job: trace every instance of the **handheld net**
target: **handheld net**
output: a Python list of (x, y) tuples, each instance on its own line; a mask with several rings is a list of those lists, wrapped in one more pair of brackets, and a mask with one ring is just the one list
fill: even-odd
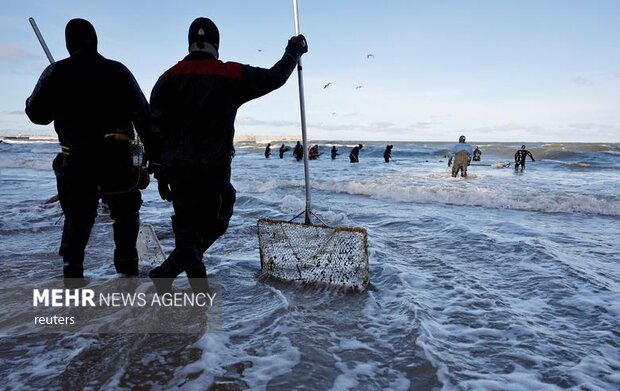
[[(301, 122), (306, 203), (304, 224), (292, 222), (295, 218), (287, 222), (260, 218), (258, 225), (259, 246), (262, 271), (280, 279), (343, 285), (355, 289), (361, 289), (369, 283), (369, 273), (367, 239), (367, 232), (364, 228), (334, 227), (312, 224), (311, 219), (310, 181), (308, 163), (308, 148), (306, 127), (301, 58), (297, 65)], [(295, 35), (300, 34), (297, 0), (293, 0)]]
[(358, 227), (330, 227), (322, 225), (305, 224), (267, 219), (259, 219), (258, 224), (258, 231), (261, 266), (262, 271), (280, 279), (333, 284), (340, 285), (350, 288), (359, 289), (366, 287), (369, 281), (369, 268), (366, 230)]

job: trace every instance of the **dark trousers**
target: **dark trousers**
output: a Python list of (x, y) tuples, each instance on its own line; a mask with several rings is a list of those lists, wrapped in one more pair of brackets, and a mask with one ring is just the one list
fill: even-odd
[(173, 208), (175, 213), (172, 217), (172, 224), (175, 237), (175, 248), (166, 261), (164, 267), (167, 277), (175, 277), (184, 270), (188, 272), (188, 277), (192, 277), (187, 269), (202, 270), (203, 266), (202, 260), (204, 252), (227, 230), (236, 198), (236, 192), (230, 181), (230, 166), (207, 169), (201, 168), (165, 169), (166, 177), (169, 182), (173, 200)]
[(122, 150), (86, 151), (81, 155), (75, 151), (68, 155), (58, 154), (53, 163), (54, 171), (56, 175), (59, 198), (65, 217), (63, 232), (59, 253), (63, 257), (65, 277), (74, 278), (82, 277), (85, 250), (97, 213), (99, 198), (108, 206), (113, 224), (115, 249), (114, 261), (137, 261), (136, 242), (140, 222), (138, 213), (142, 203), (141, 194), (137, 185), (137, 173), (128, 157)]

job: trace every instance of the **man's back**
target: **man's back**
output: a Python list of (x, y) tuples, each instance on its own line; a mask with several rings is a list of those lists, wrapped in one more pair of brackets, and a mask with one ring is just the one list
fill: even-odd
[(98, 140), (108, 132), (123, 130), (131, 135), (133, 129), (131, 121), (137, 108), (141, 109), (143, 118), (147, 115), (147, 104), (130, 72), (121, 63), (106, 59), (95, 51), (83, 51), (47, 67), (25, 110), (33, 122), (43, 124), (53, 121), (61, 142), (72, 144)]
[(153, 89), (150, 100), (155, 125), (162, 131), (164, 139), (162, 155), (162, 162), (166, 165), (201, 165), (205, 166), (230, 164), (234, 132), (234, 121), (238, 109), (243, 103), (261, 96), (281, 86), (289, 76), (297, 63), (290, 56), (285, 56), (270, 69), (259, 68), (232, 62), (222, 62), (205, 52), (193, 51), (181, 61), (167, 71), (162, 75)]

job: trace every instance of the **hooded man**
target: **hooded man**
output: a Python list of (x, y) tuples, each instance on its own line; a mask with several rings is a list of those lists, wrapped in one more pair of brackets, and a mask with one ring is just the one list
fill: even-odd
[(453, 147), (452, 152), (448, 161), (448, 166), (451, 166), (453, 159), (454, 163), (452, 166), (452, 177), (456, 177), (460, 170), (462, 178), (467, 176), (467, 168), (471, 161), (473, 153), (473, 149), (472, 146), (466, 143), (466, 139), (464, 135), (459, 136), (459, 143)]
[(141, 203), (140, 178), (142, 159), (141, 152), (136, 152), (134, 126), (145, 145), (148, 160), (156, 155), (154, 148), (154, 137), (149, 127), (149, 114), (148, 103), (130, 71), (121, 63), (104, 58), (97, 50), (97, 35), (91, 23), (83, 19), (72, 19), (67, 23), (65, 31), (66, 45), (70, 57), (47, 66), (26, 103), (26, 113), (32, 122), (43, 125), (53, 122), (62, 151), (54, 160), (53, 167), (56, 175), (59, 198), (65, 217), (60, 253), (64, 261), (65, 283), (83, 285), (83, 266), (85, 250), (96, 215), (99, 197), (109, 206), (113, 226), (115, 247), (114, 264), (117, 272), (133, 276), (139, 271), (136, 244), (139, 227), (139, 211)]
[(304, 150), (302, 145), (298, 140), (294, 148), (293, 152), (294, 158), (295, 156), (296, 161), (301, 161), (303, 158), (304, 154)]
[(353, 147), (351, 151), (349, 156), (351, 164), (352, 163), (358, 163), (359, 161), (359, 151), (363, 148), (363, 144), (358, 144), (357, 146)]
[(514, 157), (515, 161), (515, 170), (518, 170), (523, 171), (525, 167), (526, 159), (529, 156), (532, 162), (536, 161), (535, 160), (530, 152), (530, 151), (527, 150), (525, 145), (522, 145), (520, 150), (517, 150)]
[(284, 85), (296, 66), (302, 54), (308, 52), (305, 38), (301, 35), (290, 38), (283, 55), (270, 69), (260, 68), (233, 62), (223, 62), (218, 59), (220, 38), (217, 26), (209, 18), (199, 17), (190, 24), (188, 35), (188, 55), (161, 76), (154, 87), (150, 98), (154, 125), (162, 132), (161, 161), (154, 167), (161, 197), (173, 203), (172, 225), (175, 236), (175, 248), (163, 264), (153, 269), (149, 274), (159, 290), (169, 290), (174, 279), (185, 270), (193, 289), (202, 290), (206, 277), (206, 270), (202, 258), (205, 251), (227, 230), (237, 193), (230, 182), (235, 117), (240, 106), (249, 101), (262, 96)]
[(390, 161), (391, 157), (391, 153), (393, 146), (394, 145), (387, 145), (383, 155), (384, 157), (385, 162), (387, 163)]

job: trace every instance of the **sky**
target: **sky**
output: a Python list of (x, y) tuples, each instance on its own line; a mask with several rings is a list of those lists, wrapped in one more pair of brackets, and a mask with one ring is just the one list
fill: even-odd
[[(620, 0), (299, 0), (300, 27), (310, 46), (302, 60), (308, 138), (316, 140), (387, 141), (456, 141), (462, 133), (472, 142), (620, 142)], [(24, 103), (48, 62), (27, 20), (34, 17), (55, 59), (65, 58), (64, 26), (73, 17), (89, 19), (97, 31), (101, 55), (124, 63), (135, 76), (147, 98), (159, 76), (187, 54), (187, 29), (194, 18), (204, 16), (214, 20), (220, 31), (220, 59), (269, 68), (282, 56), (287, 41), (294, 33), (292, 0), (272, 0), (166, 1), (2, 0), (0, 16), (0, 135), (54, 135), (53, 126), (32, 125), (24, 113)], [(240, 108), (236, 121), (236, 135), (300, 137), (301, 133), (297, 71), (283, 87)]]

